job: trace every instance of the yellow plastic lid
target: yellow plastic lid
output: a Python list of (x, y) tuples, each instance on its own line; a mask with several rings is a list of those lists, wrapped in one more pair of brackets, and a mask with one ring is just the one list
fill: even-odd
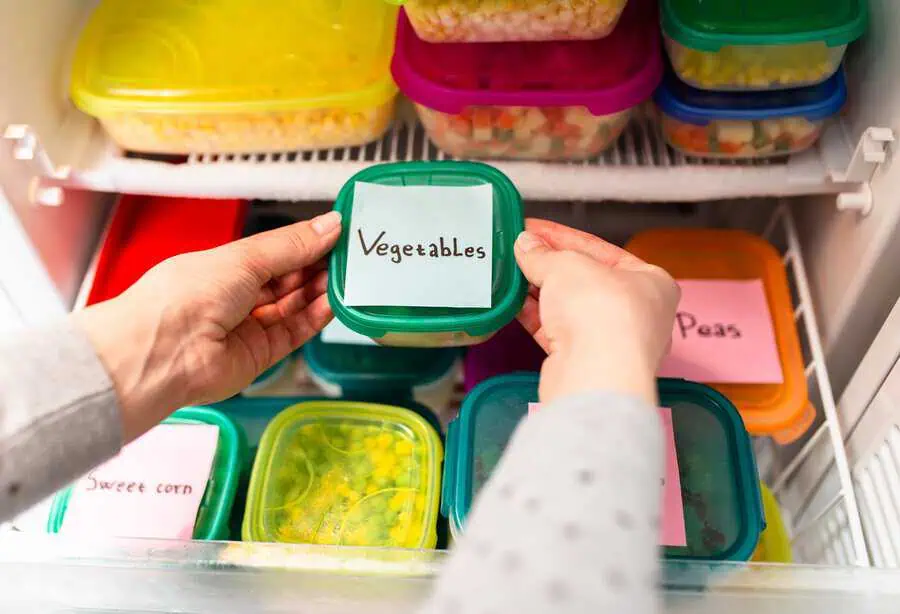
[(91, 17), (80, 38), (72, 70), (71, 95), (77, 107), (94, 116), (141, 111), (202, 113), (283, 111), (307, 108), (368, 107), (386, 103), (397, 92), (389, 72), (397, 10), (395, 6), (372, 0), (268, 0), (260, 3), (243, 0), (151, 0), (103, 0)]
[(437, 540), (436, 526), (439, 507), (440, 471), (443, 452), (439, 436), (426, 420), (411, 410), (393, 406), (347, 401), (312, 401), (297, 404), (281, 412), (270, 424), (262, 437), (250, 481), (242, 533), (243, 540), (336, 545), (418, 548), (434, 548)]

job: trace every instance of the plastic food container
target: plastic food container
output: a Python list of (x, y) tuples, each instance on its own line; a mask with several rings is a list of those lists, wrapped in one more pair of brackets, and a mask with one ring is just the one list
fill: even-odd
[(799, 438), (811, 424), (816, 412), (810, 412), (804, 366), (785, 267), (776, 249), (760, 237), (742, 231), (703, 229), (660, 229), (637, 233), (625, 248), (647, 262), (663, 267), (676, 279), (761, 279), (764, 286), (783, 372), (783, 384), (710, 384), (737, 405), (749, 432), (754, 435), (771, 435), (784, 444)]
[(481, 382), (494, 376), (523, 371), (539, 372), (543, 362), (547, 355), (531, 336), (517, 321), (513, 321), (484, 343), (470, 347), (466, 352), (463, 363), (464, 390), (468, 392)]
[(662, 72), (656, 11), (643, 0), (631, 2), (614, 34), (602, 40), (527, 44), (499, 43), (478, 45), (426, 43), (416, 36), (404, 14), (400, 15), (392, 71), (400, 90), (413, 101), (427, 133), (437, 146), (456, 157), (541, 159), (546, 160), (590, 158), (611, 145), (626, 128), (634, 107), (649, 98), (660, 80)]
[(761, 90), (789, 88), (817, 84), (827, 79), (838, 69), (848, 44), (862, 35), (868, 23), (867, 0), (677, 0), (661, 0), (662, 24), (668, 52), (678, 76), (695, 87), (714, 90)]
[[(687, 547), (664, 547), (664, 554), (668, 559), (748, 560), (756, 547), (764, 522), (757, 472), (750, 439), (735, 408), (726, 398), (709, 387), (681, 380), (659, 379), (660, 404), (671, 409), (682, 491)], [(517, 425), (528, 414), (528, 404), (538, 401), (538, 373), (519, 373), (492, 378), (481, 383), (465, 398), (458, 419), (451, 423), (448, 433), (441, 513), (450, 519), (451, 532), (458, 535), (476, 495), (492, 473)]]
[(542, 41), (603, 38), (613, 31), (628, 0), (521, 0), (514, 2), (507, 0), (406, 0), (406, 10), (418, 36), (427, 41), (436, 43), (457, 42)]
[(291, 358), (286, 358), (278, 362), (258, 376), (250, 385), (241, 392), (241, 394), (250, 395), (263, 393), (269, 386), (278, 381), (284, 376), (292, 365)]
[(753, 562), (782, 563), (789, 563), (793, 562), (789, 535), (783, 521), (778, 503), (774, 496), (765, 484), (761, 482), (760, 484), (764, 513), (766, 521), (766, 527), (760, 537), (759, 543), (752, 557)]
[(696, 89), (680, 81), (670, 73), (655, 94), (655, 101), (662, 115), (662, 126), (665, 137), (670, 146), (688, 155), (710, 158), (748, 159), (792, 154), (809, 148), (818, 140), (826, 120), (839, 113), (847, 98), (847, 91), (843, 71), (838, 71), (834, 76), (818, 86), (771, 92), (711, 92)]
[[(247, 456), (247, 446), (244, 433), (231, 419), (220, 412), (210, 408), (186, 408), (176, 411), (162, 423), (167, 424), (210, 424), (219, 428), (218, 444), (209, 481), (199, 509), (194, 529), (193, 538), (199, 540), (227, 540), (229, 536), (229, 519), (238, 489), (241, 471)], [(48, 520), (47, 531), (54, 534), (59, 532), (63, 523), (72, 491), (71, 487), (59, 493), (53, 501)]]
[[(524, 303), (527, 284), (513, 257), (513, 245), (518, 234), (524, 230), (521, 197), (509, 179), (498, 170), (480, 163), (447, 161), (397, 163), (374, 166), (357, 173), (341, 188), (334, 209), (342, 214), (343, 232), (332, 254), (329, 267), (328, 297), (336, 318), (352, 331), (373, 339), (381, 345), (424, 347), (445, 347), (471, 345), (485, 341), (514, 318)], [(343, 301), (350, 223), (353, 213), (354, 185), (358, 181), (387, 185), (424, 185), (467, 186), (489, 184), (493, 186), (493, 226), (492, 306), (488, 309), (419, 307), (349, 307)]]
[(400, 348), (323, 342), (320, 336), (303, 346), (303, 355), (311, 377), (326, 395), (333, 397), (365, 398), (369, 400), (390, 398), (412, 398), (440, 414), (446, 410), (450, 404), (455, 384), (459, 352), (453, 348), (441, 349)]
[(246, 152), (324, 148), (362, 144), (380, 137), (391, 120), (396, 89), (388, 72), (397, 8), (384, 3), (365, 0), (254, 3), (216, 0), (202, 2), (103, 0), (82, 33), (72, 67), (70, 94), (77, 107), (99, 119), (111, 137), (124, 149), (157, 153)]
[(436, 526), (440, 489), (440, 469), (443, 452), (439, 436), (428, 422), (412, 411), (393, 406), (341, 401), (314, 401), (297, 404), (283, 411), (269, 425), (261, 441), (251, 476), (242, 533), (244, 541), (259, 541), (324, 544), (332, 545), (433, 548), (437, 539)]

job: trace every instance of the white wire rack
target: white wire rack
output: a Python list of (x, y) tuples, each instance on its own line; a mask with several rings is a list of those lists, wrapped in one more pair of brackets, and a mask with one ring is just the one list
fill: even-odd
[(782, 202), (775, 211), (764, 233), (765, 237), (783, 249), (783, 259), (794, 287), (794, 316), (801, 333), (810, 398), (818, 405), (819, 410), (813, 430), (801, 444), (779, 449), (771, 442), (765, 441), (762, 450), (779, 461), (767, 477), (772, 490), (793, 525), (792, 544), (796, 557), (802, 562), (868, 566), (870, 562), (853, 481), (825, 361), (824, 353), (796, 228), (788, 206)]
[[(90, 133), (91, 145), (82, 146), (81, 162), (57, 168), (42, 150), (40, 138), (19, 125), (20, 143), (26, 143), (39, 180), (33, 191), (37, 201), (59, 205), (63, 187), (122, 193), (281, 200), (333, 200), (342, 185), (354, 173), (380, 162), (450, 159), (428, 139), (424, 129), (407, 106), (402, 106), (401, 114), (382, 139), (364, 146), (315, 151), (230, 154), (209, 153), (180, 157), (146, 157), (122, 152), (109, 143), (98, 128)], [(838, 124), (826, 132), (818, 147), (793, 157), (744, 162), (703, 160), (682, 155), (666, 145), (658, 123), (648, 109), (639, 111), (617, 144), (599, 156), (580, 162), (547, 163), (519, 161), (490, 162), (509, 176), (526, 198), (538, 200), (608, 200), (656, 202), (698, 201), (757, 196), (787, 196), (847, 191), (849, 185), (835, 181), (832, 167), (846, 164), (848, 145)]]

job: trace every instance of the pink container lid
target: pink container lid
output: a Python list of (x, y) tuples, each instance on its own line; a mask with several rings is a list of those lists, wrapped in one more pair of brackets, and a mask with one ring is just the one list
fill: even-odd
[(656, 3), (651, 0), (630, 0), (614, 32), (604, 39), (585, 41), (475, 43), (428, 43), (417, 37), (404, 11), (400, 13), (392, 66), (393, 76), (401, 91), (413, 101), (440, 112), (459, 115), (468, 106), (585, 106), (593, 115), (608, 115), (636, 106), (649, 98), (661, 80), (663, 69)]

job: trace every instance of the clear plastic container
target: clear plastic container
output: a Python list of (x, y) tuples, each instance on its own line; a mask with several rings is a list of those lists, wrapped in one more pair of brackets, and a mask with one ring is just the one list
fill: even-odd
[(547, 41), (603, 38), (613, 31), (628, 0), (518, 0), (514, 2), (507, 0), (405, 0), (396, 3), (404, 3), (411, 22), (418, 36), (424, 40), (437, 43), (454, 42)]
[(451, 348), (441, 349), (399, 348), (324, 342), (321, 337), (317, 337), (303, 346), (303, 356), (310, 375), (327, 396), (374, 399), (395, 398), (412, 398), (440, 415), (446, 412), (451, 402), (456, 380), (459, 351)]
[(839, 67), (848, 44), (862, 35), (868, 22), (868, 0), (706, 0), (661, 0), (662, 24), (668, 52), (675, 70), (682, 80), (698, 88), (714, 90), (763, 90), (791, 88), (817, 84), (829, 78)]
[[(385, 164), (371, 167), (356, 174), (341, 188), (334, 209), (342, 214), (344, 231), (332, 253), (329, 267), (328, 290), (329, 301), (336, 318), (352, 331), (370, 338), (382, 345), (434, 348), (471, 345), (485, 341), (514, 318), (524, 303), (527, 284), (513, 257), (513, 245), (518, 234), (524, 230), (521, 196), (508, 178), (495, 168), (480, 163), (447, 161), (443, 162), (412, 162)], [(490, 308), (408, 307), (350, 307), (343, 303), (350, 226), (353, 213), (353, 195), (357, 181), (387, 185), (404, 186), (426, 185), (465, 186), (488, 184), (493, 186), (492, 304)]]
[[(681, 547), (664, 547), (664, 556), (670, 559), (747, 561), (753, 553), (765, 524), (755, 461), (750, 438), (735, 407), (725, 397), (709, 387), (683, 380), (659, 379), (658, 386), (661, 406), (671, 408), (682, 493), (687, 546)], [(477, 386), (465, 397), (458, 419), (451, 423), (448, 431), (441, 514), (449, 518), (451, 531), (455, 536), (460, 533), (475, 497), (491, 475), (519, 422), (528, 414), (528, 404), (538, 402), (538, 373), (520, 373), (490, 378)]]
[[(180, 409), (164, 420), (163, 424), (209, 424), (219, 428), (219, 437), (210, 477), (195, 521), (193, 537), (199, 540), (229, 540), (229, 519), (237, 494), (242, 469), (248, 457), (246, 437), (241, 428), (230, 418), (215, 409), (199, 407)], [(72, 490), (70, 486), (54, 498), (48, 519), (47, 532), (58, 533), (62, 527)]]
[(232, 0), (207, 0), (203, 2), (103, 0), (92, 16), (79, 41), (71, 76), (71, 98), (80, 109), (98, 118), (112, 138), (124, 149), (155, 153), (250, 152), (321, 148), (362, 144), (380, 137), (392, 118), (396, 90), (388, 70), (397, 9), (385, 3), (368, 0), (312, 1), (275, 0), (261, 4)]
[(434, 44), (419, 40), (405, 15), (401, 13), (392, 68), (393, 75), (402, 92), (413, 101), (430, 138), (443, 150), (457, 157), (480, 158), (512, 158), (550, 160), (591, 158), (615, 142), (627, 125), (634, 107), (649, 98), (661, 79), (662, 71), (655, 9), (644, 0), (632, 0), (614, 33), (603, 40), (546, 43)]
[(760, 237), (743, 231), (708, 229), (655, 229), (636, 234), (626, 245), (626, 249), (648, 262), (666, 269), (675, 279), (732, 280), (762, 280), (771, 318), (784, 381), (778, 384), (710, 384), (728, 397), (738, 408), (749, 432), (759, 436), (772, 436), (780, 443), (786, 444), (801, 437), (812, 423), (816, 413), (810, 411), (804, 363), (785, 266), (775, 248)]
[(670, 146), (688, 155), (711, 158), (746, 159), (787, 155), (802, 151), (812, 146), (818, 139), (827, 120), (839, 113), (847, 98), (847, 93), (843, 71), (839, 71), (829, 79), (817, 86), (770, 92), (713, 92), (695, 89), (669, 74), (656, 92), (655, 101), (662, 115), (661, 120), (664, 135)]
[(312, 401), (295, 405), (283, 411), (268, 426), (260, 444), (250, 481), (242, 533), (244, 541), (258, 541), (358, 546), (433, 548), (437, 541), (436, 525), (440, 491), (440, 470), (443, 452), (439, 435), (427, 421), (412, 411), (398, 407), (345, 401)]

